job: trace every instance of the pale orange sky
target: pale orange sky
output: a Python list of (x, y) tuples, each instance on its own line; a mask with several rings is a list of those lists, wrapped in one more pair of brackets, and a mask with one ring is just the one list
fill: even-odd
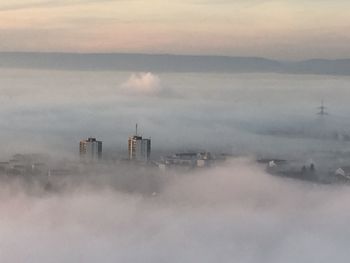
[(281, 0), (277, 1), (261, 0), (180, 0), (176, 1), (164, 0), (6, 0), (0, 0), (0, 51), (52, 51), (75, 52), (133, 52), (156, 53), (197, 54), (213, 54), (239, 56), (259, 56), (283, 59), (298, 59), (318, 57), (329, 58), (339, 58), (350, 57), (350, 1), (340, 0), (316, 0), (312, 1), (300, 0)]

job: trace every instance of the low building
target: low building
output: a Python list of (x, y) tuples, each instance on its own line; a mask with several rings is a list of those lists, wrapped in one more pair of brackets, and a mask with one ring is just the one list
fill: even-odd
[(6, 170), (7, 173), (13, 175), (39, 175), (46, 174), (47, 172), (49, 159), (48, 156), (43, 155), (39, 154), (17, 154), (13, 156), (12, 157), (9, 162), (5, 163), (4, 164), (3, 162), (4, 166), (0, 165), (2, 170)]
[(214, 160), (213, 156), (208, 152), (189, 152), (187, 153), (176, 153), (170, 156), (162, 157), (161, 163), (162, 165), (162, 169), (169, 168), (179, 168), (188, 169), (201, 168), (210, 167)]

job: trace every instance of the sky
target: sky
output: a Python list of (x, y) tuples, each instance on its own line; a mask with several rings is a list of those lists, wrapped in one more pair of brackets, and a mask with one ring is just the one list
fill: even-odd
[(341, 0), (328, 1), (324, 0), (311, 1), (301, 0), (194, 0), (62, 0), (0, 0), (0, 51), (81, 52), (121, 52), (191, 54), (225, 55), (236, 56), (258, 56), (272, 58), (294, 60), (319, 57), (326, 58), (345, 58), (350, 51), (350, 37), (348, 33), (350, 28), (349, 1)]

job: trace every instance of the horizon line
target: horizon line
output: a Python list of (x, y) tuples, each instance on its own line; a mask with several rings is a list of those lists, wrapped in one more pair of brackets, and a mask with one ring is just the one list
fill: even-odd
[(250, 56), (228, 55), (216, 54), (218, 55), (212, 54), (187, 54), (165, 53), (150, 53), (144, 52), (146, 53), (140, 52), (82, 52), (76, 51), (78, 52), (71, 51), (65, 52), (67, 51), (0, 51), (0, 54), (27, 54), (50, 55), (48, 54), (57, 55), (132, 55), (155, 56), (167, 56), (190, 57), (204, 57), (211, 58), (209, 57), (216, 58), (238, 58), (257, 59), (261, 59), (273, 61), (284, 62), (299, 62), (316, 60), (331, 61), (339, 61), (350, 60), (350, 57), (340, 58), (329, 58), (317, 57), (301, 59), (296, 60), (288, 59), (284, 59), (272, 58), (261, 56), (253, 56), (255, 55)]

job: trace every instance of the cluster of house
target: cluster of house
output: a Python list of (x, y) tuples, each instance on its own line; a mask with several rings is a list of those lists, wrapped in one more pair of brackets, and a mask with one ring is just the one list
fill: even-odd
[(326, 183), (339, 182), (350, 182), (350, 166), (344, 166), (336, 168), (332, 168), (328, 170), (317, 170), (315, 165), (312, 161), (307, 164), (300, 164), (300, 162), (289, 162), (286, 160), (271, 160), (266, 159), (257, 161), (261, 163), (266, 163), (266, 171), (271, 174), (294, 178), (304, 180), (310, 181), (314, 181)]
[(4, 162), (0, 162), (0, 173), (10, 175), (22, 175), (20, 174), (36, 175), (45, 174), (48, 168), (48, 160), (46, 156), (39, 154), (16, 154), (8, 161)]
[[(56, 161), (52, 161), (48, 156), (40, 154), (16, 154), (8, 161), (4, 162), (0, 162), (0, 174), (9, 176), (16, 175), (24, 175), (28, 176), (32, 175), (50, 176), (65, 176), (72, 175), (88, 167), (85, 162), (66, 162), (60, 163)], [(144, 162), (149, 159), (140, 159), (144, 154), (143, 150), (150, 149), (150, 141), (142, 142), (139, 135), (137, 138), (133, 136), (129, 138), (130, 147), (129, 154), (129, 158), (136, 161), (131, 164), (145, 164), (150, 166), (157, 167), (162, 170), (174, 169), (180, 171), (185, 171), (194, 169), (210, 167), (219, 161), (224, 161), (226, 156), (215, 156), (209, 152), (191, 152), (177, 153), (163, 157), (158, 161), (154, 161)], [(259, 159), (259, 163), (265, 163), (268, 173), (305, 180), (320, 181), (320, 173), (313, 162), (306, 165), (301, 165), (296, 163), (292, 163), (285, 160), (271, 159)], [(346, 182), (350, 182), (350, 166), (344, 166), (332, 170), (328, 172), (327, 177), (335, 181)], [(98, 141), (90, 138), (86, 141), (93, 143), (97, 142), (98, 148)], [(138, 147), (146, 147), (140, 152)], [(149, 156), (149, 152), (146, 151), (146, 156)]]
[(73, 173), (77, 169), (72, 163), (68, 164), (57, 163), (52, 161), (48, 155), (40, 154), (16, 154), (11, 157), (9, 161), (0, 162), (0, 174), (3, 175), (14, 176), (18, 175), (35, 176), (42, 176), (44, 177), (56, 175), (69, 175)]

